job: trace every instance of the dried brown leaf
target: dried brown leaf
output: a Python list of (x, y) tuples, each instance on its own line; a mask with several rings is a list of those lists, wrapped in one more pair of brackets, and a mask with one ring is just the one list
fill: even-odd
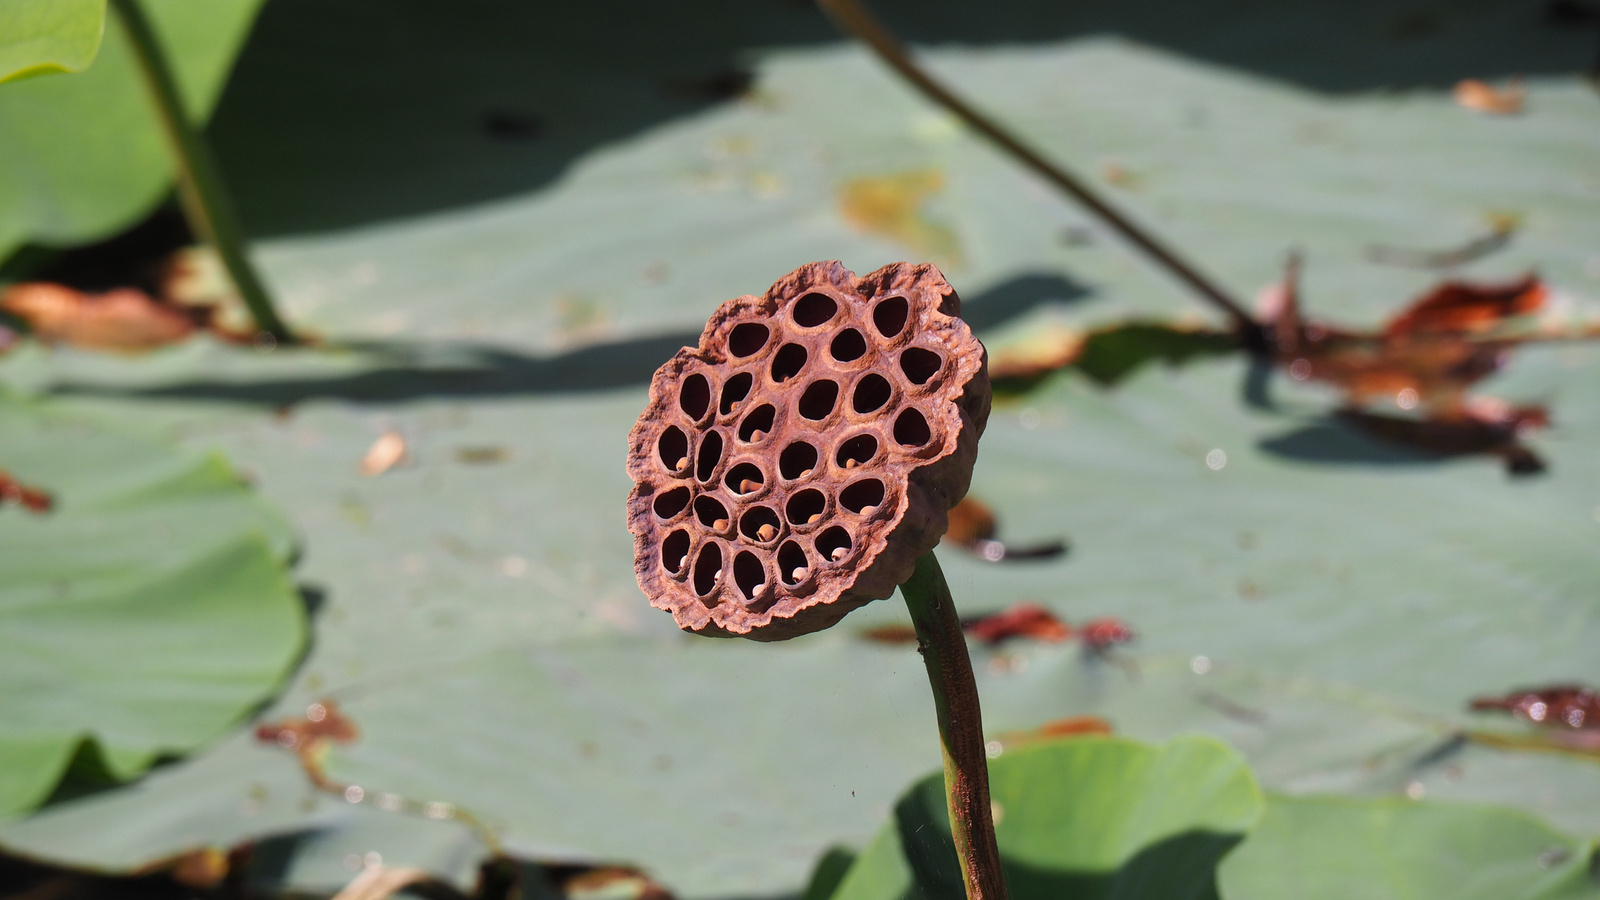
[(358, 464), (358, 471), (365, 476), (376, 476), (410, 460), (410, 453), (404, 437), (398, 431), (390, 430), (384, 433), (374, 442)]
[(1476, 711), (1500, 711), (1509, 713), (1519, 719), (1549, 728), (1600, 731), (1600, 692), (1580, 684), (1556, 684), (1513, 691), (1505, 695), (1473, 698), (1469, 707)]
[(0, 506), (7, 504), (14, 504), (35, 513), (49, 512), (53, 507), (53, 497), (43, 490), (20, 483), (3, 470), (0, 470)]
[(1525, 89), (1520, 78), (1511, 78), (1504, 88), (1496, 88), (1480, 80), (1466, 79), (1456, 83), (1452, 95), (1459, 106), (1477, 112), (1495, 115), (1509, 115), (1519, 113), (1524, 109)]
[(123, 288), (100, 294), (85, 293), (59, 284), (32, 282), (12, 285), (0, 293), (0, 310), (26, 323), (35, 338), (46, 344), (63, 344), (80, 348), (130, 353), (145, 352), (185, 340), (210, 324), (211, 311), (204, 307), (182, 307), (162, 302), (135, 288)]
[(1040, 604), (1023, 602), (1016, 604), (1004, 611), (964, 622), (963, 627), (967, 635), (992, 646), (1014, 639), (1023, 638), (1052, 643), (1065, 641), (1073, 636), (1073, 629)]

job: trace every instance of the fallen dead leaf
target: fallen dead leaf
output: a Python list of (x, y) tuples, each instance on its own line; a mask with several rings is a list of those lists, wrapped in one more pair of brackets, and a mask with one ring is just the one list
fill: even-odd
[(982, 559), (992, 562), (1007, 560), (1042, 559), (1059, 556), (1067, 550), (1065, 542), (1057, 541), (1026, 547), (1011, 547), (995, 539), (997, 524), (994, 512), (986, 505), (969, 495), (949, 511), (949, 525), (943, 540), (973, 553)]
[(1498, 89), (1480, 80), (1468, 79), (1458, 82), (1453, 89), (1453, 96), (1459, 106), (1477, 112), (1496, 115), (1507, 115), (1519, 113), (1524, 109), (1525, 89), (1520, 78), (1514, 78), (1508, 81), (1505, 87)]
[(1114, 734), (1113, 725), (1103, 717), (1084, 715), (1056, 719), (1032, 729), (1004, 732), (994, 738), (1006, 749), (1046, 740)]
[(859, 634), (861, 638), (870, 642), (892, 645), (917, 644), (917, 636), (913, 627), (904, 625), (888, 625), (875, 627), (862, 630)]
[(359, 738), (359, 732), (354, 723), (343, 714), (333, 700), (325, 699), (308, 705), (305, 716), (259, 725), (255, 733), (257, 741), (276, 745), (295, 753), (307, 775), (314, 785), (325, 790), (343, 792), (345, 787), (330, 781), (323, 770), (323, 759), (330, 745), (349, 743)]
[(6, 471), (0, 469), (0, 507), (8, 503), (17, 505), (34, 513), (48, 513), (53, 507), (53, 497), (45, 491), (21, 483), (12, 478)]
[(964, 631), (970, 636), (986, 644), (993, 646), (1017, 638), (1026, 638), (1044, 642), (1055, 643), (1067, 640), (1073, 636), (1073, 629), (1054, 615), (1051, 611), (1039, 604), (1023, 602), (1014, 605), (1004, 611), (963, 622)]
[(1560, 684), (1520, 690), (1496, 697), (1479, 697), (1471, 700), (1470, 708), (1475, 711), (1500, 711), (1507, 712), (1518, 718), (1541, 726), (1574, 730), (1600, 731), (1600, 693), (1589, 687), (1577, 684)]
[(371, 446), (358, 465), (359, 473), (365, 476), (374, 476), (384, 473), (395, 466), (409, 461), (410, 453), (403, 436), (398, 431), (390, 430), (380, 436)]
[(669, 890), (641, 870), (624, 866), (572, 867), (546, 866), (548, 877), (563, 897), (575, 900), (592, 897), (596, 898), (621, 896), (633, 900), (674, 900)]
[(1131, 642), (1136, 636), (1134, 631), (1123, 621), (1114, 617), (1102, 617), (1081, 625), (1078, 632), (1086, 647), (1095, 652), (1102, 652), (1114, 646)]
[(0, 310), (22, 321), (37, 340), (50, 345), (62, 344), (87, 349), (134, 353), (145, 352), (185, 340), (209, 325), (211, 314), (207, 307), (179, 307), (158, 301), (139, 289), (125, 288), (93, 295), (58, 284), (32, 282), (12, 285), (0, 293)]
[(347, 885), (334, 896), (333, 900), (384, 900), (409, 887), (431, 881), (429, 874), (423, 869), (412, 867), (401, 867), (387, 868), (381, 865), (367, 866)]
[[(1472, 386), (1503, 368), (1517, 346), (1546, 336), (1528, 329), (1517, 330), (1518, 321), (1544, 310), (1549, 292), (1536, 276), (1499, 284), (1444, 281), (1391, 318), (1376, 333), (1347, 330), (1303, 317), (1298, 305), (1298, 262), (1292, 258), (1284, 281), (1262, 292), (1257, 309), (1275, 337), (1275, 362), (1294, 379), (1326, 382), (1343, 392), (1344, 407), (1336, 414), (1343, 422), (1377, 437), (1437, 455), (1487, 453), (1500, 456), (1514, 475), (1543, 471), (1543, 462), (1518, 439), (1549, 424), (1548, 412), (1542, 407), (1519, 406), (1467, 393)], [(1402, 414), (1371, 409), (1376, 403), (1389, 404)]]

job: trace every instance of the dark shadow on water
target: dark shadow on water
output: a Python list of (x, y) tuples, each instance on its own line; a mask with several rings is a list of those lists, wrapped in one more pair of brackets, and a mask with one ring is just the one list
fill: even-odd
[[(805, 0), (704, 0), (689, 6), (632, 0), (555, 4), (485, 0), (439, 3), (432, 0), (269, 0), (236, 67), (209, 131), (250, 229), (258, 236), (316, 231), (409, 216), (522, 194), (549, 184), (586, 152), (762, 89), (751, 64), (755, 50), (837, 44), (840, 37)], [(1330, 92), (1447, 87), (1460, 79), (1576, 72), (1593, 64), (1596, 25), (1584, 19), (1549, 15), (1543, 4), (1515, 0), (1401, 5), (1380, 0), (1153, 0), (1048, 4), (1015, 0), (978, 4), (941, 0), (882, 0), (874, 5), (894, 28), (917, 44), (995, 46), (1113, 35), (1210, 63)], [(980, 103), (1004, 99), (973, 93)]]
[(1264, 452), (1287, 459), (1305, 462), (1328, 464), (1398, 466), (1413, 466), (1437, 463), (1449, 458), (1439, 454), (1429, 454), (1372, 438), (1334, 419), (1330, 419), (1303, 427), (1279, 436), (1261, 440), (1258, 445)]
[[(366, 343), (353, 348), (374, 355), (374, 367), (363, 372), (246, 381), (196, 380), (146, 388), (125, 388), (109, 385), (69, 384), (56, 387), (52, 393), (130, 398), (204, 400), (281, 407), (312, 399), (334, 399), (368, 403), (398, 402), (437, 397), (501, 397), (601, 391), (647, 384), (655, 370), (681, 347), (697, 342), (700, 333), (686, 333), (601, 344), (550, 356), (540, 356), (484, 346), (416, 345)], [(446, 350), (455, 362), (434, 365), (426, 360)]]
[(981, 332), (1026, 314), (1038, 306), (1048, 303), (1074, 303), (1088, 297), (1094, 292), (1080, 283), (1059, 275), (1046, 273), (1027, 273), (1012, 278), (978, 294), (962, 297), (961, 316), (974, 331)]
[[(108, 384), (69, 383), (55, 387), (53, 393), (69, 395), (214, 401), (280, 407), (314, 399), (334, 399), (366, 403), (399, 402), (438, 397), (479, 398), (594, 392), (647, 385), (657, 368), (681, 348), (697, 344), (700, 332), (687, 331), (591, 345), (561, 353), (541, 355), (485, 345), (369, 341), (341, 343), (341, 350), (364, 355), (371, 363), (364, 371), (253, 380), (200, 379), (156, 386), (132, 388)], [(963, 315), (978, 328), (997, 326), (1044, 303), (1071, 301), (1089, 295), (1089, 290), (1060, 275), (1028, 273), (963, 300)]]

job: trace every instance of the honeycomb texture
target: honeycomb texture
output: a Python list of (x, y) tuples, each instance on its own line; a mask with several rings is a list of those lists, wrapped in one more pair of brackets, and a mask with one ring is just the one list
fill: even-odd
[(777, 641), (827, 628), (858, 606), (889, 596), (946, 531), (948, 512), (966, 493), (991, 400), (984, 349), (959, 316), (959, 298), (935, 266), (898, 263), (859, 278), (837, 262), (818, 262), (794, 270), (760, 297), (745, 296), (724, 303), (710, 318), (697, 347), (682, 349), (654, 374), (647, 406), (631, 433), (628, 470), (635, 483), (627, 506), (639, 584), (654, 606), (671, 612), (681, 628), (703, 634)]

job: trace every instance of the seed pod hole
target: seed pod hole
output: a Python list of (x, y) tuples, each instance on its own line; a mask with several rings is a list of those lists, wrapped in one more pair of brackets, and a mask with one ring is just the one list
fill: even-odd
[(746, 442), (758, 441), (763, 437), (772, 432), (775, 418), (775, 408), (770, 404), (763, 404), (747, 415), (742, 421), (738, 430), (739, 439)]
[(720, 412), (725, 415), (731, 412), (734, 406), (748, 396), (753, 385), (753, 376), (746, 371), (735, 375), (728, 380), (723, 387), (720, 404)]
[(757, 593), (764, 587), (766, 578), (764, 568), (759, 558), (751, 552), (745, 551), (738, 554), (734, 559), (733, 572), (735, 583), (746, 601), (754, 599)]
[(895, 441), (904, 447), (915, 448), (924, 446), (931, 440), (931, 433), (926, 418), (914, 408), (907, 408), (896, 418), (893, 430)]
[(731, 354), (736, 357), (743, 358), (751, 356), (760, 351), (765, 345), (770, 335), (769, 329), (763, 324), (747, 322), (737, 325), (730, 334), (728, 347)]
[(876, 455), (878, 448), (878, 440), (872, 434), (859, 434), (847, 440), (841, 444), (836, 452), (835, 461), (840, 468), (849, 469), (866, 464)]
[(924, 384), (937, 374), (942, 366), (942, 359), (938, 354), (922, 348), (914, 347), (905, 350), (900, 357), (900, 366), (909, 381), (918, 385)]
[(797, 411), (805, 419), (819, 421), (831, 414), (837, 403), (839, 388), (836, 382), (829, 380), (819, 380), (808, 386), (797, 404)]
[(780, 580), (791, 586), (799, 583), (805, 579), (809, 573), (809, 563), (805, 552), (796, 541), (785, 541), (780, 547), (777, 556), (777, 563)]
[(803, 346), (793, 343), (788, 343), (781, 347), (775, 355), (770, 370), (771, 379), (775, 384), (780, 384), (799, 374), (804, 367), (808, 359), (808, 352)]
[(861, 379), (855, 387), (852, 400), (852, 407), (858, 413), (863, 414), (873, 412), (885, 406), (891, 397), (892, 390), (889, 381), (877, 373), (870, 373)]
[(792, 480), (802, 477), (815, 469), (818, 459), (818, 450), (812, 445), (803, 441), (795, 441), (785, 448), (779, 459), (779, 473), (783, 479)]
[(892, 338), (903, 332), (909, 317), (909, 302), (903, 297), (891, 297), (882, 301), (874, 308), (872, 316), (875, 328), (884, 338)]
[(866, 341), (860, 331), (850, 328), (839, 333), (830, 344), (830, 355), (839, 362), (852, 362), (864, 355), (867, 349)]
[(796, 302), (793, 308), (793, 318), (797, 325), (807, 328), (817, 327), (831, 320), (838, 310), (837, 304), (832, 298), (822, 294), (814, 293), (806, 295)]
[(669, 520), (677, 516), (690, 504), (690, 491), (688, 487), (678, 487), (658, 495), (653, 504), (653, 509), (656, 515), (663, 520)]
[(676, 473), (687, 467), (689, 451), (689, 442), (684, 432), (675, 426), (668, 426), (658, 440), (658, 451), (660, 460), (669, 471)]
[[(693, 575), (694, 589), (703, 600), (717, 588), (721, 579), (723, 561), (721, 547), (715, 541), (707, 541), (702, 548), (695, 562)], [(708, 607), (717, 605), (715, 600), (709, 600), (705, 603)]]
[(827, 529), (816, 538), (815, 545), (818, 553), (825, 562), (839, 562), (847, 556), (852, 546), (852, 540), (848, 532), (843, 527), (835, 526)]
[(690, 547), (690, 536), (686, 530), (678, 529), (669, 534), (661, 545), (661, 557), (663, 566), (671, 575), (682, 575)]
[(775, 539), (781, 528), (781, 522), (776, 511), (770, 507), (759, 506), (751, 509), (742, 516), (740, 523), (740, 533), (753, 542), (765, 543)]
[(700, 481), (705, 482), (710, 480), (721, 461), (723, 449), (723, 440), (720, 433), (715, 431), (709, 431), (703, 436), (698, 454), (696, 466), (696, 476)]
[(842, 507), (853, 513), (860, 514), (869, 507), (881, 506), (885, 497), (885, 487), (882, 481), (873, 478), (856, 481), (844, 489), (839, 496), (839, 502)]
[(819, 520), (826, 507), (826, 499), (821, 492), (813, 489), (807, 489), (795, 493), (789, 500), (785, 508), (788, 521), (794, 526), (803, 526)]
[(702, 374), (693, 374), (684, 380), (679, 393), (679, 406), (690, 419), (697, 422), (701, 420), (709, 409), (711, 397), (711, 390), (708, 380)]
[(733, 493), (742, 495), (758, 491), (764, 483), (765, 478), (760, 468), (750, 463), (742, 463), (731, 468), (725, 477), (724, 482)]
[(728, 513), (725, 506), (718, 500), (708, 495), (702, 495), (694, 501), (695, 517), (700, 523), (717, 532), (723, 531), (727, 527), (728, 519)]

